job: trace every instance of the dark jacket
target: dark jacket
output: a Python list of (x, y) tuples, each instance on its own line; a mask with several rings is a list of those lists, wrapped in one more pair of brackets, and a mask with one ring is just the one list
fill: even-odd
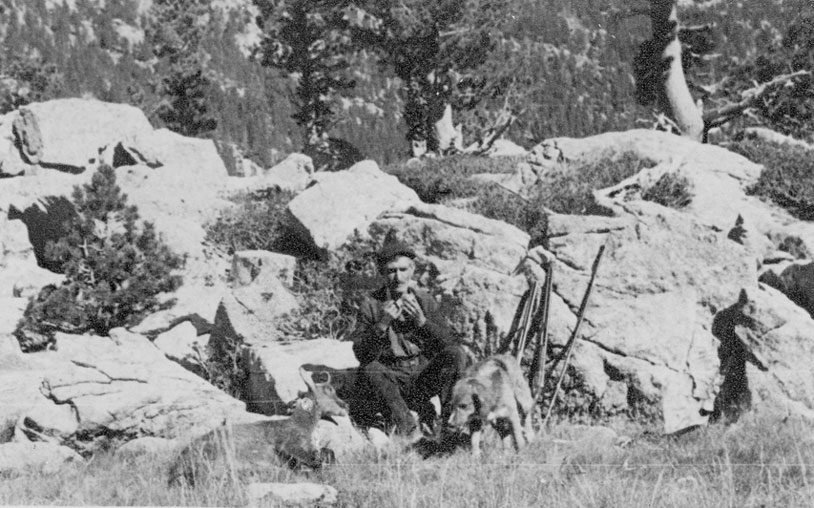
[(370, 294), (362, 303), (360, 307), (356, 328), (352, 336), (354, 354), (363, 366), (376, 360), (389, 365), (398, 359), (391, 345), (392, 333), (407, 346), (407, 357), (422, 355), (430, 359), (446, 347), (456, 343), (447, 329), (439, 315), (437, 303), (426, 291), (419, 289), (413, 291), (419, 304), (424, 312), (426, 319), (425, 326), (417, 327), (413, 322), (394, 320), (385, 332), (381, 332), (376, 326), (383, 314), (382, 308), (388, 299), (387, 290), (383, 287)]

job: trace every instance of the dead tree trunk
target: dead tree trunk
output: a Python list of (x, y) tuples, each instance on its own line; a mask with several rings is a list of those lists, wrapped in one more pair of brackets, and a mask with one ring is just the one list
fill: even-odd
[(652, 30), (652, 39), (644, 42), (637, 57), (636, 68), (639, 101), (645, 103), (655, 100), (660, 109), (669, 115), (678, 127), (682, 135), (699, 141), (703, 139), (704, 123), (701, 110), (695, 103), (689, 91), (682, 65), (682, 48), (678, 37), (679, 27), (676, 5), (676, 0), (650, 0), (650, 14)]
[(664, 110), (668, 112), (679, 127), (682, 135), (700, 141), (702, 140), (704, 124), (701, 111), (696, 105), (689, 91), (682, 65), (681, 44), (678, 38), (679, 25), (675, 0), (651, 0), (651, 21), (654, 40), (661, 39), (667, 42), (662, 53), (662, 58), (665, 62), (669, 61), (669, 67), (664, 77), (663, 90)]

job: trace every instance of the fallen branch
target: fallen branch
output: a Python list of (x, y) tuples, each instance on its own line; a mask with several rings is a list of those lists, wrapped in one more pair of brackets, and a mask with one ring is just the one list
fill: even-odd
[(497, 120), (494, 126), (490, 127), (481, 139), (464, 149), (462, 153), (466, 154), (481, 155), (487, 152), (491, 148), (495, 141), (501, 137), (508, 129), (512, 125), (516, 118), (512, 113), (506, 116)]

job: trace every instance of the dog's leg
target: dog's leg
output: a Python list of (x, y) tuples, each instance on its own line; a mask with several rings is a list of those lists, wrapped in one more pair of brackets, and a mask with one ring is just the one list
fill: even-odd
[(525, 440), (523, 436), (522, 428), (521, 424), (520, 417), (516, 409), (509, 412), (508, 418), (510, 423), (514, 444), (515, 450), (519, 451), (520, 447), (525, 444)]
[(532, 442), (536, 437), (535, 433), (532, 426), (532, 416), (531, 411), (527, 411), (524, 415), (523, 419), (524, 423), (524, 429), (525, 435), (527, 442)]
[(472, 430), (471, 437), (471, 441), (472, 453), (473, 457), (479, 458), (481, 454), (480, 446), (482, 434), (482, 429)]

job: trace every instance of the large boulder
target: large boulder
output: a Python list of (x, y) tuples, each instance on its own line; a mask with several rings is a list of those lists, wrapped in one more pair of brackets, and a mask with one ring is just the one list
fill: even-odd
[(0, 443), (10, 442), (14, 437), (17, 423), (28, 411), (33, 410), (38, 406), (52, 404), (40, 392), (40, 383), (48, 368), (47, 364), (22, 353), (17, 342), (13, 337), (0, 334)]
[(208, 360), (208, 350), (209, 334), (199, 334), (198, 329), (190, 320), (182, 322), (169, 330), (158, 335), (153, 342), (165, 355), (169, 359), (179, 364), (190, 371), (197, 373), (202, 372), (202, 364)]
[(396, 232), (399, 239), (415, 248), (418, 255), (422, 281), (436, 290), (443, 309), (468, 343), (482, 343), (488, 334), (505, 333), (509, 328), (516, 308), (527, 285), (526, 279), (514, 271), (525, 256), (530, 236), (514, 226), (464, 211), (440, 205), (414, 203), (385, 212), (368, 227), (368, 234), (380, 245), (391, 232)]
[(244, 403), (230, 397), (168, 359), (147, 338), (117, 328), (107, 337), (56, 334), (56, 350), (17, 357), (18, 370), (2, 371), (12, 391), (0, 393), (0, 407), (13, 410), (17, 418), (13, 434), (17, 439), (46, 440), (66, 445), (83, 454), (92, 453), (102, 448), (143, 436), (173, 438), (206, 432), (227, 420), (235, 422), (255, 421), (257, 416), (246, 412)]
[[(762, 167), (724, 149), (650, 131), (633, 131), (625, 133), (608, 133), (583, 139), (558, 138), (544, 142), (533, 150), (527, 162), (541, 178), (549, 172), (565, 170), (562, 161), (578, 162), (573, 167), (628, 153), (639, 159), (651, 159), (651, 166), (607, 189), (595, 190), (596, 202), (615, 217), (581, 217), (549, 215), (549, 248), (530, 252), (533, 266), (552, 262), (554, 270), (551, 334), (555, 343), (566, 340), (574, 326), (574, 310), (579, 306), (595, 253), (601, 244), (607, 246), (572, 362), (582, 389), (591, 392), (601, 406), (619, 405), (619, 383), (623, 383), (627, 406), (638, 411), (649, 405), (651, 414), (662, 416), (667, 433), (706, 422), (709, 416), (720, 412), (721, 400), (730, 400), (731, 378), (731, 354), (725, 352), (712, 317), (735, 301), (742, 288), (750, 295), (757, 291), (757, 265), (764, 265), (762, 279), (784, 289), (805, 307), (805, 264), (791, 259), (810, 256), (814, 235), (812, 225), (794, 220), (786, 212), (746, 194), (745, 189), (759, 177)], [(684, 183), (687, 199), (678, 210), (642, 199), (665, 179)], [(761, 403), (810, 409), (805, 391), (791, 395), (771, 384), (762, 392)], [(764, 308), (784, 307), (789, 302), (778, 294), (762, 291)], [(795, 345), (795, 339), (783, 336), (783, 349), (797, 356), (808, 354), (803, 346)], [(771, 379), (756, 369), (755, 379)], [(806, 323), (797, 315), (794, 330)], [(747, 371), (757, 364), (746, 362)]]
[(710, 332), (713, 313), (729, 304), (742, 288), (756, 288), (756, 268), (743, 246), (691, 216), (648, 202), (628, 202), (625, 216), (611, 218), (601, 217), (550, 215), (548, 224), (549, 240), (548, 250), (537, 248), (554, 268), (551, 336), (554, 343), (565, 343), (573, 326), (573, 316), (563, 323), (563, 316), (572, 316), (579, 307), (589, 279), (592, 263), (601, 244), (605, 249), (578, 342), (584, 351), (575, 351), (575, 365), (586, 389), (600, 401), (613, 380), (627, 383), (629, 404), (650, 406), (663, 416), (665, 431), (672, 432), (691, 426), (705, 423), (712, 411), (719, 384), (718, 375), (717, 341)]
[(276, 277), (290, 287), (293, 283), (296, 266), (296, 258), (289, 255), (263, 250), (247, 250), (237, 252), (233, 255), (230, 276), (234, 285), (241, 286), (250, 284), (259, 277), (262, 272), (269, 271)]
[(343, 245), (355, 231), (362, 232), (380, 213), (405, 203), (416, 203), (420, 201), (416, 193), (399, 182), (396, 177), (383, 173), (374, 162), (368, 160), (356, 164), (346, 171), (319, 173), (314, 175), (314, 183), (288, 204), (287, 211), (290, 215), (290, 226), (292, 233), (318, 256), (325, 257), (327, 252)]
[(291, 343), (271, 343), (251, 345), (243, 350), (243, 359), (248, 372), (248, 378), (244, 386), (248, 410), (267, 415), (285, 414), (291, 402), (308, 389), (299, 373), (300, 366), (307, 365), (313, 370), (325, 369), (331, 372), (354, 369), (359, 365), (353, 353), (351, 342), (342, 342), (330, 339), (299, 340)]
[(814, 322), (809, 315), (774, 289), (764, 285), (743, 290), (731, 305), (717, 313), (714, 320), (713, 331), (720, 340), (721, 375), (723, 380), (715, 410), (725, 419), (734, 419), (749, 408), (777, 417), (800, 416), (814, 420), (814, 372), (810, 367), (810, 361), (814, 354)]
[(27, 162), (44, 167), (56, 168), (76, 173), (98, 165), (100, 152), (107, 147), (115, 145), (123, 140), (144, 133), (152, 132), (152, 127), (142, 111), (133, 106), (82, 99), (59, 99), (40, 103), (33, 103), (19, 109), (13, 123), (14, 133), (22, 154)]
[(23, 160), (19, 149), (17, 145), (13, 131), (13, 124), (16, 114), (9, 114), (5, 115), (0, 115), (0, 177), (18, 176), (31, 170), (32, 166)]
[(65, 277), (38, 266), (36, 254), (29, 236), (29, 231), (22, 220), (9, 220), (6, 214), (0, 213), (0, 298), (9, 297), (30, 297), (36, 295), (43, 286), (50, 284), (59, 285)]
[(0, 473), (6, 475), (10, 473), (23, 473), (31, 470), (48, 474), (54, 474), (64, 463), (75, 461), (79, 462), (83, 459), (75, 452), (68, 447), (46, 442), (18, 442), (0, 444)]
[(239, 344), (247, 346), (265, 344), (280, 340), (282, 336), (278, 329), (278, 322), (299, 308), (299, 304), (295, 296), (282, 284), (272, 270), (262, 271), (249, 285), (237, 286), (223, 296), (215, 314), (211, 340), (215, 349), (222, 349), (230, 344)]
[(5, 337), (11, 337), (17, 327), (18, 322), (22, 319), (25, 310), (28, 304), (28, 298), (4, 296), (0, 296), (0, 308), (4, 309), (0, 316), (0, 338)]
[(682, 210), (712, 227), (738, 234), (744, 244), (758, 260), (793, 243), (810, 255), (814, 252), (814, 224), (797, 220), (786, 212), (753, 196), (746, 195), (745, 189), (757, 181), (763, 168), (742, 156), (715, 145), (697, 143), (689, 139), (651, 130), (634, 130), (623, 132), (611, 132), (585, 138), (553, 138), (545, 141), (533, 149), (526, 162), (542, 177), (551, 172), (563, 170), (562, 161), (572, 162), (574, 167), (627, 154), (641, 160), (651, 160), (653, 166), (610, 188), (595, 192), (598, 204), (624, 214), (625, 201), (641, 199), (641, 195), (666, 174), (676, 175), (688, 180), (691, 199)]
[(227, 185), (227, 191), (231, 193), (240, 192), (254, 192), (269, 188), (278, 187), (283, 190), (296, 193), (301, 192), (306, 189), (314, 174), (314, 166), (311, 158), (306, 155), (294, 152), (279, 163), (260, 174), (255, 176), (230, 178)]

